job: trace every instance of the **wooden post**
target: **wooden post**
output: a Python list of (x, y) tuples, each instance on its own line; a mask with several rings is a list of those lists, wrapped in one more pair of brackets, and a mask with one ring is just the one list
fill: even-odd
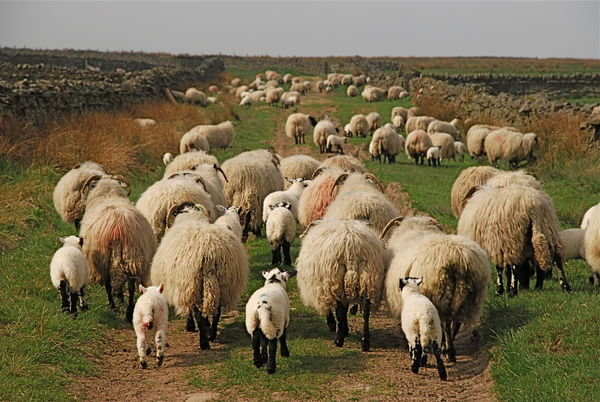
[(164, 87), (163, 92), (168, 101), (173, 104), (177, 104), (177, 103), (171, 92), (169, 88), (165, 88)]

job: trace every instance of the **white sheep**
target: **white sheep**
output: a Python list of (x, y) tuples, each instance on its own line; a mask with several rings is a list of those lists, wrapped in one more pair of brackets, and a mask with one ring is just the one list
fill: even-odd
[(348, 86), (348, 87), (346, 92), (348, 97), (354, 97), (358, 96), (359, 92), (357, 87), (353, 85)]
[(581, 229), (585, 229), (589, 226), (590, 222), (590, 218), (592, 214), (595, 209), (600, 209), (600, 204), (593, 206), (586, 211), (582, 219), (580, 227)]
[(291, 212), (296, 220), (298, 217), (298, 212), (299, 200), (304, 190), (310, 185), (311, 181), (303, 178), (291, 178), (285, 177), (285, 180), (292, 184), (289, 188), (283, 191), (276, 191), (269, 194), (264, 198), (262, 213), (263, 222), (266, 222), (271, 210), (270, 207), (282, 202), (290, 203), (291, 207)]
[(490, 132), (484, 139), (484, 148), (490, 163), (498, 168), (498, 160), (506, 160), (512, 168), (517, 168), (520, 162), (524, 160), (530, 163), (535, 162), (536, 159), (533, 153), (539, 146), (536, 134), (532, 133), (525, 134), (509, 129), (499, 129)]
[(445, 133), (450, 134), (453, 138), (453, 140), (458, 140), (459, 136), (458, 130), (450, 123), (438, 120), (430, 122), (427, 128), (427, 133), (431, 135), (431, 134), (436, 133)]
[(59, 292), (61, 297), (61, 305), (62, 311), (76, 315), (78, 300), (82, 311), (88, 308), (85, 299), (84, 289), (88, 282), (88, 272), (85, 257), (81, 248), (83, 244), (83, 238), (77, 236), (59, 237), (59, 240), (64, 245), (56, 251), (50, 263), (50, 274), (52, 283)]
[(338, 130), (330, 120), (322, 120), (314, 127), (313, 134), (313, 138), (314, 144), (318, 146), (320, 153), (326, 153), (327, 138), (331, 135), (337, 135)]
[(255, 291), (246, 304), (246, 330), (252, 336), (253, 359), (254, 364), (258, 369), (267, 362), (267, 372), (272, 375), (276, 370), (276, 362), (277, 340), (279, 339), (281, 346), (281, 357), (289, 357), (290, 353), (286, 341), (289, 322), (290, 303), (286, 290), (286, 282), (297, 273), (294, 271), (281, 271), (278, 267), (271, 270), (262, 272), (265, 282), (264, 286)]
[(600, 286), (600, 208), (599, 204), (592, 208), (588, 218), (588, 223), (585, 232), (584, 240), (585, 246), (585, 254), (586, 260), (590, 266), (593, 273), (591, 280), (595, 286)]
[(163, 294), (164, 285), (145, 287), (140, 284), (139, 289), (142, 294), (138, 299), (135, 306), (133, 314), (133, 326), (136, 334), (137, 340), (136, 344), (139, 358), (139, 367), (143, 369), (147, 368), (146, 356), (150, 354), (151, 350), (149, 346), (149, 341), (154, 338), (156, 349), (156, 360), (158, 368), (163, 364), (165, 347), (167, 342), (166, 338), (167, 334), (169, 312), (167, 302)]
[(231, 121), (226, 121), (215, 125), (200, 125), (193, 128), (192, 130), (196, 131), (206, 138), (211, 148), (226, 148), (231, 146), (235, 138), (235, 132), (233, 124)]
[(135, 121), (135, 123), (142, 128), (148, 128), (156, 125), (157, 124), (156, 120), (149, 118), (137, 118), (133, 120)]
[(428, 165), (433, 167), (440, 166), (440, 148), (436, 146), (432, 147), (430, 147), (427, 151), (426, 157), (428, 161)]
[(217, 203), (216, 208), (224, 214), (215, 220), (215, 225), (221, 225), (227, 228), (233, 232), (236, 236), (241, 241), (243, 229), (240, 220), (240, 213), (242, 212), (240, 207), (232, 206), (227, 208)]
[(406, 139), (405, 146), (406, 153), (409, 157), (414, 159), (416, 164), (423, 164), (428, 149), (434, 146), (429, 135), (423, 130), (414, 130), (408, 134)]
[(181, 154), (195, 150), (200, 151), (209, 152), (210, 146), (208, 140), (200, 133), (193, 129), (184, 134), (180, 140), (180, 154)]
[(401, 315), (402, 328), (409, 345), (409, 350), (412, 360), (412, 373), (418, 373), (419, 369), (426, 361), (426, 352), (430, 352), (435, 356), (438, 373), (441, 380), (447, 380), (447, 375), (443, 360), (442, 361), (440, 348), (442, 337), (442, 331), (440, 319), (438, 312), (436, 308), (429, 298), (422, 294), (419, 287), (422, 282), (422, 278), (415, 278), (407, 277), (401, 279), (399, 285), (401, 291), (403, 303)]
[(565, 261), (573, 259), (585, 259), (585, 245), (584, 241), (585, 235), (585, 230), (578, 228), (573, 228), (560, 231), (559, 235), (563, 244), (563, 250), (562, 248), (563, 256)]
[(369, 132), (373, 132), (379, 128), (381, 127), (381, 119), (382, 121), (380, 114), (376, 112), (372, 112), (365, 116), (367, 117), (366, 118), (369, 126)]
[(240, 106), (244, 106), (248, 107), (252, 106), (252, 99), (250, 95), (246, 95), (246, 96), (242, 98), (239, 104)]
[(330, 135), (327, 137), (326, 148), (327, 152), (338, 152), (342, 154), (344, 153), (343, 148), (343, 144), (347, 143), (347, 138), (345, 137), (340, 136), (336, 135)]
[(356, 114), (358, 115), (353, 115), (349, 123), (350, 127), (350, 138), (354, 133), (357, 136), (366, 137), (369, 132), (369, 123), (365, 115), (360, 114)]
[(296, 144), (305, 144), (305, 136), (309, 131), (311, 126), (315, 127), (318, 121), (313, 117), (309, 115), (302, 113), (294, 113), (289, 115), (286, 121), (285, 128), (285, 133), (288, 138), (294, 138)]
[[(281, 159), (280, 164), (280, 169), (282, 176), (287, 177), (295, 178), (310, 179), (319, 166), (321, 162), (308, 155), (298, 154)], [(284, 183), (284, 189), (289, 188), (293, 183), (286, 180)]]
[(466, 152), (466, 148), (465, 144), (459, 141), (455, 141), (454, 144), (454, 159), (455, 161), (457, 157), (460, 158), (461, 162), (464, 162), (464, 156)]
[(291, 266), (291, 261), (290, 248), (296, 233), (296, 221), (291, 211), (291, 204), (285, 202), (281, 202), (274, 205), (269, 205), (270, 212), (266, 222), (266, 236), (272, 252), (272, 265), (278, 265), (282, 263), (281, 253), (283, 250), (283, 265)]
[(187, 103), (194, 104), (198, 104), (201, 106), (206, 106), (207, 102), (206, 99), (206, 95), (202, 92), (196, 89), (196, 88), (191, 87), (186, 90), (184, 97), (184, 101)]

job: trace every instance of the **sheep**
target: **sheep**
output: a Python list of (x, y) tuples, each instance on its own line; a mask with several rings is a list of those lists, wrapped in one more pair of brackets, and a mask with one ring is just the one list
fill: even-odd
[(440, 160), (445, 160), (454, 158), (454, 144), (455, 140), (450, 134), (438, 132), (431, 133), (433, 134), (428, 134), (431, 139), (433, 146), (440, 148)]
[(392, 119), (392, 123), (397, 131), (404, 127), (405, 122), (402, 116), (394, 116)]
[(357, 86), (351, 85), (349, 86), (348, 87), (346, 93), (348, 97), (355, 97), (359, 95)]
[(585, 229), (589, 226), (590, 220), (590, 218), (592, 214), (595, 209), (600, 209), (600, 206), (598, 205), (594, 205), (596, 206), (593, 206), (587, 210), (582, 219), (580, 227), (581, 229)]
[(399, 95), (398, 96), (398, 100), (400, 100), (408, 97), (409, 96), (409, 92), (407, 91), (401, 91)]
[(285, 91), (281, 88), (272, 88), (267, 90), (266, 95), (266, 100), (268, 104), (273, 105), (280, 101), (281, 97), (284, 92)]
[(222, 168), (229, 180), (223, 184), (223, 190), (228, 204), (241, 207), (244, 212), (242, 217), (245, 224), (243, 239), (247, 239), (248, 229), (257, 235), (260, 235), (263, 202), (266, 196), (273, 192), (283, 190), (283, 179), (278, 167), (279, 159), (267, 150), (256, 150), (241, 153), (223, 163)]
[(323, 80), (318, 80), (315, 85), (316, 88), (318, 92), (323, 92), (325, 85)]
[(276, 191), (271, 193), (265, 197), (263, 203), (262, 216), (263, 222), (267, 222), (267, 219), (270, 213), (271, 208), (270, 207), (278, 203), (285, 202), (291, 205), (290, 209), (295, 219), (298, 217), (298, 212), (299, 200), (303, 192), (309, 185), (311, 181), (301, 178), (291, 178), (285, 177), (285, 181), (291, 183), (290, 187), (284, 191)]
[(280, 100), (283, 107), (287, 109), (289, 107), (295, 106), (295, 105), (300, 103), (301, 94), (297, 91), (289, 91), (283, 93)]
[[(326, 146), (326, 151), (329, 152), (339, 152), (340, 154), (344, 154), (343, 149), (343, 144), (347, 143), (347, 138), (342, 136), (334, 135), (330, 135), (327, 137)], [(336, 148), (334, 151), (334, 147)]]
[(394, 162), (396, 157), (404, 147), (404, 138), (397, 134), (393, 128), (389, 127), (384, 127), (376, 130), (374, 134), (369, 148), (373, 159), (377, 159), (381, 163), (381, 155), (384, 155), (384, 162), (387, 160), (390, 164)]
[(329, 93), (333, 92), (333, 87), (329, 86), (328, 85), (325, 89), (326, 94), (327, 93)]
[(241, 106), (249, 107), (252, 106), (252, 99), (250, 95), (248, 95), (243, 98), (242, 99), (239, 104)]
[(206, 164), (217, 165), (218, 161), (215, 156), (210, 155), (205, 152), (201, 151), (196, 151), (194, 152), (189, 152), (179, 155), (172, 159), (172, 161), (166, 165), (165, 172), (163, 177), (167, 177), (177, 172), (182, 171), (190, 170), (195, 167), (202, 164)]
[(273, 80), (273, 81), (277, 81), (281, 80), (281, 76), (276, 72), (271, 70), (269, 70), (265, 72), (265, 78), (270, 81)]
[(164, 352), (167, 342), (166, 338), (168, 325), (168, 318), (169, 312), (167, 302), (163, 294), (164, 289), (164, 285), (144, 287), (140, 283), (139, 290), (142, 294), (137, 301), (133, 313), (133, 325), (137, 340), (137, 348), (139, 360), (139, 367), (143, 369), (147, 369), (147, 364), (146, 357), (151, 350), (148, 344), (148, 340), (154, 338), (156, 347), (156, 361), (158, 367), (162, 366), (164, 359)]
[(215, 104), (217, 101), (217, 97), (207, 97), (207, 104)]
[(401, 107), (398, 106), (393, 108), (391, 114), (390, 120), (392, 120), (393, 122), (394, 117), (398, 116), (402, 117), (404, 122), (406, 122), (408, 118), (408, 109)]
[(174, 159), (174, 157), (172, 153), (168, 152), (163, 155), (163, 163), (165, 166), (172, 162)]
[(240, 78), (235, 78), (231, 80), (230, 83), (232, 87), (238, 87), (240, 86), (242, 81), (241, 80)]
[(327, 314), (327, 325), (332, 332), (336, 332), (335, 345), (339, 347), (343, 346), (345, 337), (348, 333), (347, 313), (349, 304), (362, 304), (363, 324), (362, 350), (367, 352), (370, 348), (369, 318), (371, 307), (377, 308), (381, 300), (384, 275), (383, 246), (381, 241), (373, 231), (364, 223), (354, 220), (327, 219), (311, 225), (305, 232), (300, 252), (296, 262), (298, 284), (301, 299), (304, 305), (315, 308), (318, 314)]
[[(270, 80), (266, 82), (264, 86), (265, 88), (264, 90), (266, 91), (277, 88), (279, 86), (279, 82), (276, 80)], [(283, 92), (283, 90), (281, 87), (281, 92)]]
[(466, 141), (467, 149), (472, 159), (479, 159), (485, 155), (484, 142), (486, 136), (492, 131), (499, 129), (501, 127), (481, 124), (470, 126), (466, 136)]
[(288, 73), (283, 76), (283, 83), (290, 83), (292, 82), (292, 78), (293, 78), (291, 74), (289, 73)]
[(137, 118), (133, 120), (135, 121), (135, 123), (142, 128), (147, 128), (155, 126), (157, 124), (156, 120), (149, 118)]
[(266, 96), (266, 91), (262, 90), (256, 90), (248, 94), (253, 102), (260, 102), (262, 98)]
[(296, 233), (296, 221), (294, 216), (291, 211), (292, 205), (286, 202), (279, 202), (279, 203), (265, 207), (270, 210), (266, 223), (266, 236), (272, 252), (272, 265), (278, 265), (282, 263), (281, 256), (281, 251), (283, 251), (283, 264), (289, 266), (291, 263), (290, 248)]
[(585, 230), (584, 242), (585, 250), (585, 256), (586, 260), (590, 266), (593, 274), (591, 280), (595, 287), (600, 285), (600, 208), (598, 205), (593, 208), (588, 216), (587, 226)]
[(240, 220), (240, 213), (242, 212), (240, 207), (234, 206), (228, 208), (223, 206), (217, 203), (216, 208), (224, 214), (215, 220), (215, 225), (220, 225), (225, 227), (232, 231), (241, 242), (243, 230)]
[[(298, 214), (298, 221), (304, 229), (313, 221), (319, 219), (324, 215), (327, 208), (336, 196), (339, 189), (339, 184), (347, 178), (342, 170), (338, 168), (319, 168), (315, 173), (311, 185), (307, 187), (299, 199)], [(342, 177), (340, 182), (337, 180)]]
[(294, 91), (304, 95), (306, 93), (306, 89), (303, 83), (301, 82), (296, 82), (298, 83), (293, 83), (290, 87), (290, 91)]
[(521, 170), (517, 171), (503, 171), (497, 170), (495, 174), (487, 179), (485, 183), (486, 187), (487, 186), (499, 188), (500, 187), (505, 187), (512, 184), (516, 184), (531, 187), (537, 190), (542, 190), (542, 184), (534, 177), (525, 171)]
[(366, 117), (369, 127), (369, 131), (372, 132), (381, 127), (381, 116), (376, 112), (370, 112)]
[(350, 155), (335, 155), (337, 156), (330, 157), (324, 160), (319, 166), (319, 168), (326, 168), (335, 167), (343, 170), (349, 172), (353, 172), (366, 173), (367, 171), (363, 163), (356, 158)]
[(286, 121), (285, 128), (285, 133), (288, 138), (294, 138), (296, 144), (305, 144), (305, 136), (309, 131), (311, 126), (314, 127), (317, 125), (317, 120), (313, 117), (309, 115), (301, 113), (294, 113), (289, 115)]
[(89, 178), (94, 176), (106, 174), (106, 169), (101, 165), (95, 162), (90, 161), (86, 161), (74, 167), (62, 177), (56, 185), (53, 192), (53, 202), (55, 209), (64, 222), (75, 224), (76, 231), (80, 229), (80, 223), (85, 211), (86, 193), (84, 190), (84, 185)]
[(391, 101), (394, 100), (398, 100), (401, 93), (406, 91), (401, 87), (399, 86), (392, 86), (388, 88), (387, 98)]
[(445, 133), (449, 134), (453, 137), (454, 141), (459, 139), (459, 133), (457, 129), (450, 123), (438, 120), (430, 122), (427, 128), (428, 134), (439, 133)]
[[(307, 180), (311, 178), (321, 163), (310, 156), (301, 154), (297, 154), (281, 159), (280, 164), (280, 170), (283, 177), (301, 178)], [(284, 183), (284, 189), (288, 189), (292, 183), (286, 180)]]
[(429, 124), (437, 120), (435, 118), (428, 116), (413, 116), (408, 118), (406, 121), (406, 125), (405, 129), (407, 133), (409, 133), (415, 130), (420, 130), (427, 131)]
[(573, 228), (560, 231), (559, 233), (563, 246), (563, 255), (565, 261), (573, 259), (585, 259), (585, 230), (578, 228)]
[(248, 92), (249, 88), (248, 85), (238, 86), (235, 92), (235, 97), (240, 99), (244, 96), (241, 95), (245, 92)]
[(342, 76), (341, 81), (341, 85), (350, 86), (353, 82), (353, 76), (350, 74), (346, 74)]
[(206, 106), (207, 101), (206, 100), (206, 95), (202, 92), (196, 89), (197, 88), (189, 87), (185, 92), (184, 98), (184, 102), (192, 104), (198, 104), (201, 106)]
[(453, 184), (451, 191), (451, 206), (453, 214), (458, 220), (464, 208), (464, 204), (463, 202), (469, 190), (477, 186), (485, 184), (489, 178), (499, 173), (499, 170), (488, 166), (479, 166), (475, 167), (470, 167), (461, 171), (461, 172)]
[(133, 312), (136, 281), (147, 284), (150, 264), (156, 248), (155, 236), (151, 226), (141, 212), (132, 205), (128, 198), (124, 188), (127, 184), (118, 176), (99, 175), (89, 178), (84, 187), (87, 194), (85, 213), (81, 222), (81, 236), (86, 240), (83, 249), (86, 259), (91, 283), (102, 283), (105, 287), (110, 307), (116, 309), (113, 297), (115, 294), (124, 304), (123, 289), (127, 281), (129, 298), (126, 313), (126, 320), (131, 323)]
[(290, 319), (289, 315), (290, 307), (289, 299), (286, 290), (286, 284), (289, 279), (296, 275), (296, 271), (281, 271), (278, 267), (268, 271), (262, 271), (262, 275), (265, 279), (265, 285), (254, 292), (246, 304), (246, 317), (245, 322), (247, 332), (252, 336), (253, 362), (258, 369), (267, 362), (267, 371), (270, 375), (276, 372), (276, 355), (278, 338), (281, 345), (281, 357), (289, 357), (290, 353), (286, 341), (288, 328)]
[(303, 82), (303, 86), (304, 86), (305, 93), (307, 93), (311, 91), (311, 81), (309, 81), (307, 80)]
[(52, 258), (50, 265), (50, 274), (52, 283), (59, 292), (61, 299), (61, 307), (63, 312), (68, 312), (72, 314), (76, 314), (78, 301), (82, 310), (87, 310), (88, 306), (85, 300), (85, 287), (88, 282), (88, 274), (85, 257), (82, 251), (83, 238), (76, 236), (69, 236), (65, 237), (59, 237), (59, 241), (64, 245), (56, 251)]
[(407, 119), (411, 117), (418, 116), (422, 116), (424, 115), (424, 111), (419, 107), (418, 106), (414, 106), (410, 108), (409, 108), (407, 112)]
[(409, 157), (414, 159), (416, 164), (423, 164), (426, 154), (427, 150), (433, 146), (431, 139), (424, 130), (415, 130), (410, 132), (406, 138), (405, 147), (406, 153)]
[(400, 318), (403, 308), (403, 300), (398, 288), (399, 279), (409, 277), (423, 277), (422, 293), (432, 301), (439, 313), (444, 334), (442, 350), (450, 362), (456, 362), (456, 352), (454, 348), (454, 340), (461, 327), (476, 327), (481, 317), (490, 279), (489, 260), (484, 250), (475, 242), (463, 236), (444, 234), (437, 220), (424, 216), (394, 218), (386, 227), (381, 237), (385, 239), (389, 230), (394, 229), (387, 241), (387, 248), (390, 254), (387, 259), (387, 272), (385, 280), (386, 299), (391, 315)]
[(454, 144), (454, 155), (453, 160), (456, 160), (457, 157), (460, 158), (460, 162), (464, 162), (464, 156), (466, 152), (466, 149), (465, 144), (459, 141), (455, 141)]
[(466, 203), (458, 222), (458, 234), (466, 236), (480, 244), (486, 251), (497, 270), (497, 294), (505, 293), (502, 281), (502, 271), (506, 269), (509, 294), (513, 298), (517, 293), (517, 283), (521, 281), (521, 288), (527, 289), (529, 285), (529, 262), (533, 262), (537, 278), (535, 288), (541, 290), (546, 272), (551, 271), (553, 263), (557, 266), (560, 275), (559, 280), (562, 290), (571, 291), (563, 267), (562, 243), (558, 234), (560, 225), (551, 199), (547, 194), (530, 186), (512, 184), (505, 187), (478, 186), (470, 190), (465, 197)]
[(175, 90), (172, 90), (170, 91), (174, 98), (183, 101), (185, 97), (185, 95), (183, 92)]
[[(168, 229), (159, 246), (152, 262), (151, 275), (152, 283), (162, 283), (165, 287), (164, 294), (168, 304), (174, 307), (177, 314), (188, 317), (186, 328), (190, 332), (195, 329), (194, 317), (197, 323), (199, 331), (199, 344), (201, 350), (210, 349), (210, 342), (216, 338), (220, 314), (236, 307), (242, 293), (246, 288), (249, 270), (247, 253), (242, 244), (232, 231), (222, 225), (210, 224), (202, 207), (192, 203), (184, 203), (172, 208), (169, 214)], [(211, 326), (209, 317), (213, 318)]]
[(212, 93), (218, 93), (219, 90), (217, 86), (215, 85), (211, 85), (210, 87), (209, 85), (208, 91)]
[(369, 134), (369, 122), (365, 116), (361, 114), (356, 114), (358, 115), (353, 115), (349, 123), (350, 125), (350, 134), (356, 134), (356, 136), (365, 137)]
[(331, 135), (335, 135), (339, 130), (335, 127), (331, 121), (327, 120), (322, 120), (315, 125), (313, 132), (313, 140), (315, 145), (319, 147), (320, 153), (325, 153), (326, 151), (327, 138)]
[(353, 77), (353, 83), (358, 87), (365, 85), (366, 81), (366, 76), (364, 75), (361, 75)]
[(366, 102), (374, 102), (383, 100), (386, 95), (386, 91), (380, 88), (372, 87), (364, 87), (366, 88), (362, 91), (361, 95)]
[(231, 146), (235, 137), (235, 133), (233, 123), (230, 121), (226, 121), (216, 125), (200, 125), (196, 126), (190, 130), (196, 132), (205, 137), (209, 144), (211, 149), (216, 148), (226, 148)]
[(403, 301), (401, 317), (402, 328), (409, 345), (409, 350), (412, 360), (412, 364), (411, 369), (413, 373), (418, 373), (419, 369), (423, 364), (423, 360), (426, 360), (426, 352), (433, 353), (435, 357), (438, 373), (441, 380), (447, 380), (447, 373), (441, 355), (440, 347), (442, 338), (442, 332), (440, 318), (437, 310), (431, 301), (425, 296), (421, 292), (419, 287), (422, 282), (422, 278), (415, 278), (407, 277), (401, 279), (399, 285)]
[(192, 150), (197, 150), (207, 152), (210, 150), (210, 146), (206, 138), (196, 130), (192, 129), (183, 135), (180, 141), (180, 154), (188, 152)]
[(504, 129), (491, 131), (485, 138), (484, 143), (484, 148), (490, 163), (497, 167), (498, 160), (506, 160), (512, 168), (517, 168), (520, 162), (524, 160), (530, 163), (535, 162), (536, 159), (533, 153), (538, 147), (538, 141), (537, 136), (533, 133), (523, 134), (515, 131)]
[(436, 146), (429, 148), (427, 151), (426, 157), (428, 161), (428, 165), (433, 167), (440, 166), (440, 162), (441, 158), (440, 148)]

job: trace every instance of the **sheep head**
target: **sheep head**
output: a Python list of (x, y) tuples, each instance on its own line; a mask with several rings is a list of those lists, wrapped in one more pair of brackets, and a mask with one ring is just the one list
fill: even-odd
[(288, 271), (283, 271), (278, 268), (274, 268), (268, 271), (261, 271), (262, 276), (266, 279), (265, 285), (275, 283), (281, 284), (280, 285), (285, 288), (287, 280), (292, 277), (296, 275), (296, 270)]

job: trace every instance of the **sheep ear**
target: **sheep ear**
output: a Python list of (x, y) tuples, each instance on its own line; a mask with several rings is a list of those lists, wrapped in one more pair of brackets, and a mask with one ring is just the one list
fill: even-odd
[(164, 285), (161, 283), (159, 286), (158, 291), (159, 289), (159, 293), (163, 293), (164, 289)]
[(269, 205), (270, 210), (274, 210), (276, 207), (276, 205)]
[(423, 277), (422, 277), (418, 279), (415, 283), (419, 286), (421, 285), (423, 281)]
[(58, 237), (58, 239), (63, 245), (65, 242), (66, 237)]
[(145, 293), (146, 289), (141, 283), (139, 286), (139, 290), (142, 294)]
[(219, 211), (225, 212), (228, 209), (223, 206), (219, 204), (217, 204), (216, 207)]
[(261, 271), (261, 275), (266, 279), (267, 279), (270, 271)]
[(297, 272), (296, 270), (286, 271), (287, 277), (288, 279), (292, 277), (296, 276)]
[(399, 281), (399, 287), (401, 291), (406, 284), (406, 282), (404, 278), (401, 278)]
[(83, 237), (79, 237), (79, 245), (82, 247), (84, 245), (84, 241)]
[(286, 180), (291, 183), (294, 183), (294, 180), (287, 177), (285, 177), (285, 181)]

